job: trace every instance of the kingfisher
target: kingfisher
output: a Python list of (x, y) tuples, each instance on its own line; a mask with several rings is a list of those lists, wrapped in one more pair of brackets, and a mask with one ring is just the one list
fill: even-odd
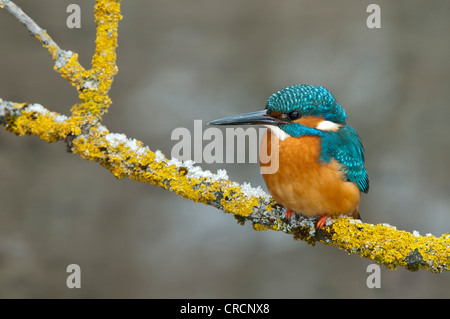
[[(271, 95), (264, 110), (226, 117), (207, 123), (211, 125), (265, 125), (268, 129), (261, 140), (260, 155), (260, 163), (262, 175), (268, 190), (276, 202), (282, 205), (286, 210), (285, 216), (290, 221), (293, 212), (310, 218), (317, 217), (316, 228), (322, 228), (330, 216), (345, 215), (360, 219), (359, 208), (361, 192), (367, 193), (369, 189), (369, 179), (364, 163), (364, 150), (359, 135), (347, 122), (347, 115), (329, 91), (322, 86), (304, 85), (294, 85), (285, 88)], [(268, 163), (267, 151), (262, 153), (262, 149), (271, 150), (271, 160), (278, 160), (278, 169), (274, 172), (264, 173), (263, 167)]]

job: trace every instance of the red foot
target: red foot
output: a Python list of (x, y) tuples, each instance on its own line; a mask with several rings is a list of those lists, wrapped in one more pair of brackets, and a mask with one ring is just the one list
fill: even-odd
[(328, 213), (327, 215), (325, 215), (321, 216), (321, 217), (317, 223), (316, 228), (318, 229), (322, 228), (325, 224), (327, 220), (329, 217)]
[(292, 210), (286, 210), (285, 215), (285, 216), (290, 222), (292, 215)]

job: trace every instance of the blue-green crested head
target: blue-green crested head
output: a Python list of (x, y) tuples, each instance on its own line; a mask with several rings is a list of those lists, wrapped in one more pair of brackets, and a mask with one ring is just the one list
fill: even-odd
[(294, 85), (285, 88), (271, 95), (267, 103), (267, 108), (269, 112), (276, 112), (284, 114), (288, 114), (294, 111), (299, 112), (301, 116), (321, 116), (326, 120), (341, 124), (345, 123), (347, 117), (344, 110), (342, 108), (336, 101), (330, 92), (323, 87), (319, 86), (305, 85)]

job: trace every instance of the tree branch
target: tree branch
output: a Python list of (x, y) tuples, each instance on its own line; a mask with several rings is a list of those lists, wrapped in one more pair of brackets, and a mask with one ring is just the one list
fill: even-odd
[(9, 131), (18, 135), (32, 134), (50, 142), (65, 139), (69, 150), (87, 160), (94, 161), (109, 170), (118, 178), (126, 177), (166, 189), (193, 201), (213, 206), (227, 213), (233, 214), (240, 224), (250, 221), (256, 231), (271, 230), (280, 231), (311, 244), (318, 242), (333, 246), (372, 260), (391, 269), (402, 267), (414, 271), (423, 269), (438, 273), (449, 270), (450, 257), (450, 234), (445, 234), (440, 237), (429, 235), (424, 236), (399, 230), (392, 226), (384, 224), (373, 225), (361, 222), (344, 216), (328, 220), (324, 228), (316, 230), (315, 220), (303, 217), (287, 222), (283, 216), (283, 208), (274, 202), (272, 198), (258, 187), (254, 188), (245, 183), (241, 185), (228, 180), (225, 170), (220, 170), (215, 174), (203, 170), (190, 161), (182, 163), (175, 159), (168, 159), (159, 151), (152, 151), (140, 141), (128, 138), (124, 134), (110, 133), (101, 123), (101, 117), (107, 110), (111, 102), (107, 94), (117, 70), (115, 63), (115, 51), (117, 44), (117, 28), (120, 17), (119, 1), (109, 0), (96, 0), (95, 17), (97, 26), (96, 51), (93, 58), (91, 70), (85, 70), (78, 62), (77, 54), (60, 49), (50, 36), (33, 21), (19, 8), (9, 0), (0, 0), (0, 7), (4, 8), (25, 25), (32, 35), (36, 37), (50, 53), (55, 63), (55, 70), (76, 87), (79, 93), (80, 103), (72, 107), (69, 117), (48, 110), (39, 104), (17, 103), (0, 100), (0, 123)]
[[(36, 38), (50, 54), (55, 63), (55, 69), (73, 85), (77, 86), (78, 81), (81, 77), (81, 74), (85, 71), (78, 61), (78, 55), (70, 51), (62, 50), (52, 38), (48, 35), (46, 31), (39, 26), (13, 2), (9, 0), (0, 0), (0, 7), (6, 10), (24, 25), (32, 36)], [(64, 73), (62, 69), (67, 69)]]

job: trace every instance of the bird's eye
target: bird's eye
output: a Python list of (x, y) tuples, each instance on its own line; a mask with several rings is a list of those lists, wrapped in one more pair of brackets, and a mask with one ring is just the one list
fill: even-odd
[(297, 111), (293, 111), (289, 113), (288, 114), (288, 115), (291, 120), (295, 120), (299, 118), (300, 117), (300, 113)]

